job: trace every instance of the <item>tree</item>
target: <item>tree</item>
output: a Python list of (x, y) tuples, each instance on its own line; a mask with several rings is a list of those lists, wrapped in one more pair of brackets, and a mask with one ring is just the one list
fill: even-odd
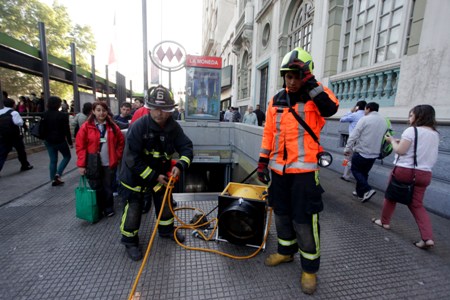
[[(70, 62), (71, 58), (70, 47), (70, 43), (74, 42), (77, 48), (77, 65), (82, 68), (90, 71), (90, 61), (89, 64), (85, 58), (95, 51), (95, 41), (90, 27), (73, 24), (71, 20), (66, 7), (55, 1), (51, 7), (36, 0), (3, 0), (0, 9), (0, 30), (12, 37), (22, 41), (34, 47), (39, 48), (39, 35), (38, 22), (44, 22), (46, 29), (47, 49), (49, 54)], [(11, 70), (1, 69), (2, 89), (7, 90), (10, 95), (26, 95), (32, 92), (39, 94), (42, 89), (42, 79), (39, 77)], [(72, 87), (66, 84), (51, 81), (50, 86), (52, 94), (65, 98), (72, 95)]]

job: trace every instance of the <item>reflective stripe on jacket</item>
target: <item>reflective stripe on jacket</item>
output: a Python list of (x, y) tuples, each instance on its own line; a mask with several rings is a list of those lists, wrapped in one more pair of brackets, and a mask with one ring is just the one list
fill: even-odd
[[(317, 170), (317, 160), (316, 156), (319, 151), (319, 146), (309, 134), (298, 122), (289, 110), (286, 99), (287, 90), (282, 90), (270, 100), (266, 115), (266, 120), (261, 147), (260, 157), (270, 159), (269, 167), (275, 172), (281, 175), (284, 173), (303, 173)], [(313, 100), (304, 101), (307, 103), (295, 101), (298, 99), (291, 99), (293, 108), (302, 119), (310, 126), (312, 130), (320, 140), (320, 132), (325, 123), (325, 119), (323, 118), (316, 102), (320, 101), (320, 107), (327, 109), (337, 110), (338, 105), (338, 101), (333, 92), (324, 86), (324, 91)]]

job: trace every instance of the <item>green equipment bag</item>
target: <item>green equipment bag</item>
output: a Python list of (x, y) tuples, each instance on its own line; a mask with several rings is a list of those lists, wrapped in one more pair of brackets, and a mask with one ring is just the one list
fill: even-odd
[(96, 223), (99, 219), (99, 209), (97, 203), (96, 195), (96, 191), (90, 188), (88, 184), (85, 176), (80, 176), (79, 186), (75, 189), (76, 207), (76, 217), (87, 221), (92, 223)]

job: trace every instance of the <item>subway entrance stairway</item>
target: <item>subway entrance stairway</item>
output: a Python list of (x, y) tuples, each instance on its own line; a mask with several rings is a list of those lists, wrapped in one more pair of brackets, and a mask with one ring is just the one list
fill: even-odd
[[(93, 225), (75, 218), (74, 190), (80, 177), (75, 169), (75, 152), (64, 176), (65, 186), (52, 187), (48, 179), (47, 153), (43, 151), (28, 156), (35, 169), (20, 173), (17, 160), (8, 160), (0, 175), (0, 299), (127, 299), (140, 265), (128, 258), (120, 241), (119, 225), (123, 206), (119, 197), (115, 201), (116, 215)], [(450, 220), (431, 214), (436, 246), (428, 251), (417, 249), (412, 243), (420, 238), (414, 219), (406, 207), (398, 205), (389, 231), (372, 224), (370, 219), (380, 215), (383, 194), (380, 190), (369, 202), (363, 204), (351, 195), (355, 184), (341, 181), (338, 173), (328, 170), (321, 170), (321, 181), (326, 191), (324, 195), (325, 211), (320, 214), (321, 234), (321, 266), (318, 276), (318, 288), (312, 298), (319, 299), (450, 299)], [(240, 261), (209, 253), (185, 250), (169, 240), (156, 237), (150, 256), (136, 290), (141, 299), (306, 299), (310, 297), (301, 293), (299, 280), (301, 272), (298, 254), (293, 262), (275, 267), (266, 267), (263, 262), (267, 255), (276, 251), (276, 230), (272, 223), (265, 251), (250, 260)], [(236, 255), (249, 255), (255, 248), (234, 245), (224, 242), (206, 242), (192, 236), (190, 231), (183, 231), (187, 238), (185, 244), (221, 250)], [(217, 205), (217, 195), (210, 194), (174, 194), (180, 206), (193, 206), (208, 211)], [(146, 248), (156, 219), (153, 210), (143, 217), (140, 235), (142, 250)], [(188, 221), (189, 217), (182, 212), (181, 217)]]

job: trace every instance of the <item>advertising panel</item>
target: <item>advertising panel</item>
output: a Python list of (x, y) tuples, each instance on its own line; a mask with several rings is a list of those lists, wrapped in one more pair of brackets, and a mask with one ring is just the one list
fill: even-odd
[(189, 119), (220, 120), (220, 105), (221, 83), (221, 57), (208, 57), (192, 56), (188, 55), (186, 61), (186, 99), (185, 118)]

